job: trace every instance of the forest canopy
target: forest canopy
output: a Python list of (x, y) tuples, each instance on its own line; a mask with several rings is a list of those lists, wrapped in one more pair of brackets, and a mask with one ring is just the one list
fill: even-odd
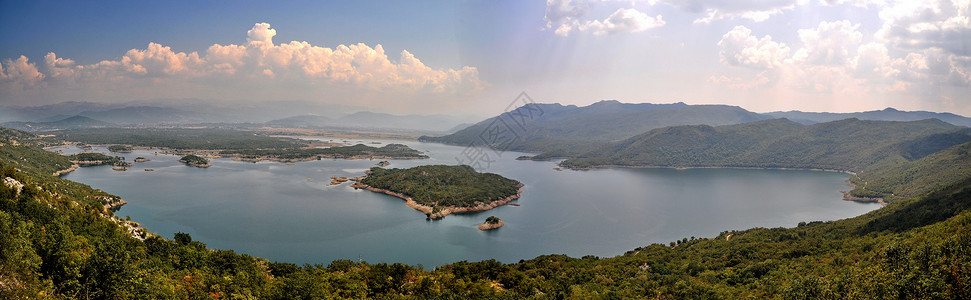
[(369, 175), (360, 182), (376, 188), (389, 190), (410, 196), (418, 203), (431, 206), (450, 206), (469, 207), (476, 206), (478, 202), (487, 204), (496, 200), (501, 200), (516, 194), (520, 185), (518, 181), (506, 178), (494, 173), (479, 173), (469, 166), (426, 165), (407, 169), (385, 169), (377, 167), (371, 168)]

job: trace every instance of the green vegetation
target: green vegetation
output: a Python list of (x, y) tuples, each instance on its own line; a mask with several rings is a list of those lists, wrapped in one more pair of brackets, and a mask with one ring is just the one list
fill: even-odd
[(376, 188), (390, 190), (412, 197), (414, 201), (424, 205), (433, 206), (447, 206), (470, 207), (476, 206), (476, 202), (487, 203), (517, 194), (520, 182), (491, 173), (479, 173), (469, 166), (426, 165), (407, 169), (385, 169), (377, 167), (371, 168), (368, 176), (360, 182)]
[(116, 152), (121, 153), (126, 152), (130, 152), (133, 150), (132, 147), (125, 145), (112, 145), (107, 148), (110, 152)]
[(309, 142), (296, 139), (267, 136), (251, 132), (227, 129), (216, 129), (212, 128), (200, 129), (166, 128), (101, 128), (97, 129), (85, 129), (65, 130), (53, 132), (58, 138), (68, 141), (90, 144), (120, 144), (145, 147), (154, 147), (176, 149), (220, 150), (273, 149), (296, 149), (308, 146)]
[[(267, 136), (251, 132), (226, 129), (134, 128), (100, 128), (56, 131), (56, 136), (68, 141), (92, 144), (114, 144), (166, 148), (180, 150), (220, 150), (223, 155), (239, 156), (244, 159), (257, 159), (270, 158), (284, 160), (299, 160), (325, 158), (343, 158), (360, 157), (383, 158), (428, 158), (420, 152), (405, 145), (397, 144), (389, 144), (379, 148), (361, 144), (350, 146), (323, 148), (311, 148), (310, 141), (288, 138)], [(115, 145), (108, 148), (114, 152), (111, 147), (124, 147)]]
[(381, 158), (394, 158), (398, 159), (405, 158), (429, 158), (420, 152), (402, 144), (388, 144), (382, 147), (373, 147), (362, 144), (350, 146), (344, 146), (324, 148), (289, 149), (285, 150), (228, 150), (220, 152), (226, 155), (237, 155), (245, 159), (252, 159), (264, 157), (270, 157), (287, 160), (295, 160), (315, 158), (347, 158), (358, 157)]
[[(0, 299), (65, 298), (227, 299), (231, 298), (286, 299), (366, 298), (593, 299), (655, 298), (698, 299), (778, 298), (783, 299), (829, 298), (961, 299), (971, 295), (971, 193), (971, 175), (957, 179), (917, 180), (928, 191), (858, 217), (832, 222), (801, 222), (796, 228), (760, 228), (724, 232), (713, 238), (685, 238), (666, 245), (653, 244), (610, 258), (546, 255), (508, 265), (492, 260), (477, 262), (455, 262), (430, 271), (398, 263), (361, 263), (338, 259), (326, 265), (299, 265), (269, 261), (228, 250), (215, 250), (181, 232), (171, 240), (135, 231), (134, 235), (97, 200), (106, 193), (50, 175), (56, 164), (50, 158), (62, 156), (42, 150), (28, 142), (5, 137), (0, 146), (0, 178), (24, 185), (0, 184)], [(930, 153), (922, 152), (906, 161), (915, 176), (929, 176), (944, 164), (967, 161), (967, 144), (961, 144)], [(419, 173), (410, 175), (456, 179), (464, 176), (440, 177)]]
[(70, 168), (73, 164), (68, 157), (47, 151), (36, 151), (38, 147), (48, 144), (50, 141), (45, 141), (34, 134), (6, 128), (0, 128), (0, 158), (10, 166), (15, 167), (24, 171), (37, 174), (52, 174), (58, 171)]
[(181, 157), (179, 161), (191, 166), (205, 166), (209, 164), (209, 161), (205, 158), (189, 154), (191, 155), (186, 155)]
[[(971, 141), (971, 129), (954, 126), (935, 119), (909, 122), (865, 121), (853, 119), (810, 125), (802, 125), (783, 118), (742, 124), (713, 127), (704, 125), (668, 127), (653, 130), (632, 138), (591, 148), (555, 151), (537, 155), (533, 159), (546, 159), (566, 156), (575, 158), (562, 161), (561, 166), (572, 168), (586, 168), (602, 166), (720, 167), (797, 168), (841, 170), (857, 172), (853, 180), (857, 187), (852, 193), (856, 196), (883, 197), (891, 200), (918, 195), (934, 186), (971, 175), (966, 147), (942, 151)], [(922, 160), (942, 160), (942, 163), (916, 162)]]
[(497, 224), (501, 221), (498, 217), (492, 216), (491, 216), (487, 218), (485, 222), (489, 224)]
[(82, 166), (108, 165), (125, 166), (130, 166), (131, 164), (124, 161), (124, 157), (118, 156), (109, 156), (101, 153), (89, 152), (82, 152), (69, 156), (71, 161), (76, 161)]

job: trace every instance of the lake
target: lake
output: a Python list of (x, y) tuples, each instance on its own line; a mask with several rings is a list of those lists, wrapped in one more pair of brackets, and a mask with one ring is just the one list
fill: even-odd
[[(227, 249), (273, 260), (296, 263), (327, 264), (336, 259), (363, 260), (372, 263), (397, 262), (429, 268), (456, 261), (494, 259), (508, 263), (547, 254), (614, 256), (650, 243), (666, 243), (687, 237), (711, 238), (723, 231), (759, 227), (792, 227), (801, 221), (823, 221), (854, 217), (878, 208), (878, 204), (841, 201), (847, 174), (827, 172), (788, 170), (711, 169), (602, 169), (583, 171), (557, 171), (553, 162), (518, 161), (514, 158), (526, 153), (504, 152), (483, 170), (524, 182), (521, 206), (502, 206), (492, 210), (471, 214), (450, 215), (441, 220), (429, 221), (422, 213), (406, 206), (403, 200), (391, 196), (350, 188), (348, 183), (330, 187), (330, 176), (359, 177), (378, 160), (321, 160), (287, 164), (276, 162), (251, 163), (215, 158), (207, 169), (184, 166), (173, 155), (155, 155), (153, 151), (138, 150), (123, 155), (131, 162), (139, 155), (153, 160), (136, 164), (127, 171), (112, 171), (110, 166), (84, 167), (63, 177), (118, 195), (128, 202), (115, 214), (130, 217), (150, 231), (172, 239), (175, 232), (184, 232), (214, 248)], [(432, 157), (424, 160), (391, 160), (391, 169), (430, 164), (457, 164), (464, 147), (409, 141), (380, 141), (381, 145), (391, 142), (406, 144)], [(494, 231), (480, 231), (475, 227), (494, 214), (507, 224)], [(75, 148), (61, 148), (68, 153), (79, 151)], [(94, 150), (107, 153), (102, 146)]]

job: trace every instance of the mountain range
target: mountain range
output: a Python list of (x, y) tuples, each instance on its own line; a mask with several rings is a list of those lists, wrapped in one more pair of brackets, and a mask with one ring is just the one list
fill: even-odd
[[(466, 124), (470, 118), (444, 115), (401, 115), (364, 111), (350, 107), (325, 107), (311, 103), (285, 102), (247, 104), (239, 103), (210, 103), (199, 100), (165, 103), (106, 104), (89, 102), (67, 102), (50, 105), (27, 107), (0, 106), (0, 122), (43, 123), (57, 122), (77, 115), (119, 126), (133, 126), (219, 124), (238, 126), (277, 126), (281, 127), (389, 130), (433, 133), (421, 139), (426, 141), (465, 145), (481, 142), (483, 133), (501, 117), (492, 117), (471, 125)], [(971, 126), (971, 118), (948, 113), (938, 113), (922, 111), (902, 111), (891, 108), (882, 110), (851, 113), (823, 113), (792, 111), (784, 112), (755, 113), (736, 106), (718, 105), (690, 105), (683, 103), (661, 104), (641, 103), (637, 104), (625, 103), (614, 100), (605, 100), (586, 106), (551, 104), (531, 104), (503, 114), (518, 113), (530, 116), (515, 132), (515, 141), (503, 146), (510, 150), (541, 152), (560, 147), (621, 140), (656, 128), (683, 125), (729, 125), (776, 118), (785, 118), (806, 125), (850, 118), (863, 120), (910, 121), (934, 118), (959, 126)], [(32, 125), (17, 127), (26, 130), (51, 130), (64, 128)], [(92, 126), (112, 126), (105, 123)], [(18, 123), (7, 123), (14, 127)]]
[[(391, 131), (414, 131), (430, 133), (443, 133), (454, 132), (467, 118), (442, 115), (398, 115), (365, 111), (345, 112), (354, 108), (342, 107), (336, 108), (316, 106), (312, 104), (281, 102), (276, 105), (268, 104), (169, 104), (105, 104), (86, 102), (65, 102), (57, 104), (29, 107), (0, 106), (0, 122), (4, 122), (19, 129), (31, 131), (79, 128), (75, 126), (67, 127), (45, 126), (41, 127), (19, 126), (28, 123), (47, 123), (59, 121), (74, 116), (81, 116), (121, 126), (187, 125), (208, 124), (256, 126), (266, 125), (271, 126), (306, 128), (377, 129)], [(307, 112), (320, 112), (328, 115), (316, 114), (307, 114)], [(112, 125), (98, 125), (92, 127), (103, 127)]]
[(950, 113), (940, 113), (924, 111), (902, 111), (891, 108), (887, 108), (883, 110), (847, 113), (807, 112), (795, 111), (763, 113), (767, 116), (775, 118), (786, 118), (804, 124), (810, 124), (827, 122), (850, 118), (857, 118), (863, 120), (898, 121), (913, 121), (927, 119), (938, 119), (955, 125), (964, 126), (971, 126), (971, 118), (969, 118)]
[(76, 115), (54, 121), (36, 122), (15, 122), (17, 121), (0, 123), (0, 126), (25, 131), (43, 131), (65, 129), (94, 128), (115, 127), (119, 125), (94, 119), (84, 116)]
[[(664, 104), (629, 104), (607, 99), (581, 108), (573, 105), (565, 106), (558, 104), (529, 104), (507, 113), (487, 119), (452, 134), (441, 136), (422, 136), (421, 141), (460, 145), (473, 145), (499, 147), (505, 150), (532, 152), (545, 152), (560, 149), (584, 149), (588, 145), (621, 140), (658, 128), (686, 125), (705, 125), (714, 126), (738, 124), (778, 118), (789, 118), (793, 123), (810, 124), (853, 118), (860, 120), (909, 121), (935, 118), (956, 126), (971, 126), (971, 119), (948, 113), (914, 112), (900, 111), (890, 108), (880, 111), (853, 113), (807, 113), (795, 111), (758, 114), (735, 106), (717, 105), (688, 105), (684, 103)], [(506, 127), (512, 116), (529, 115), (520, 127)], [(496, 141), (493, 137), (497, 129), (508, 129), (511, 133)]]
[(317, 115), (301, 115), (268, 121), (266, 124), (274, 126), (306, 128), (348, 128), (394, 130), (407, 130), (433, 132), (453, 132), (455, 127), (461, 124), (461, 119), (444, 115), (397, 115), (362, 111), (335, 118)]

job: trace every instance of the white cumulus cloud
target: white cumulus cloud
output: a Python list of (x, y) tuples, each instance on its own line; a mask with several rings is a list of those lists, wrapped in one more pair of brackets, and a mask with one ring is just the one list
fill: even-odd
[(618, 33), (619, 32), (639, 32), (665, 25), (665, 21), (663, 20), (661, 14), (655, 17), (651, 17), (634, 9), (628, 9), (620, 8), (603, 21), (596, 20), (588, 22), (580, 26), (581, 31), (585, 31), (589, 30), (597, 35)]
[(35, 88), (42, 89), (82, 90), (87, 89), (93, 93), (100, 93), (107, 88), (115, 90), (129, 87), (133, 90), (149, 90), (176, 93), (177, 87), (192, 86), (206, 90), (209, 82), (218, 82), (233, 90), (252, 90), (256, 86), (271, 87), (275, 84), (323, 88), (329, 90), (342, 90), (343, 94), (382, 93), (402, 95), (436, 94), (449, 95), (475, 93), (487, 84), (480, 80), (476, 67), (466, 66), (454, 69), (440, 69), (429, 67), (406, 49), (394, 58), (389, 57), (381, 45), (370, 46), (363, 43), (330, 47), (317, 46), (297, 41), (277, 44), (272, 40), (277, 31), (266, 23), (257, 23), (248, 31), (245, 45), (212, 45), (203, 53), (174, 51), (171, 47), (151, 42), (145, 49), (131, 49), (118, 58), (80, 66), (73, 60), (59, 57), (54, 53), (47, 53), (40, 69), (26, 57), (5, 60), (0, 66), (0, 88), (7, 91)]
[(898, 1), (885, 7), (880, 11), (879, 16), (884, 23), (876, 35), (884, 39), (894, 47), (913, 50), (922, 50), (930, 48), (940, 48), (950, 53), (965, 56), (971, 56), (971, 31), (971, 1), (963, 0), (912, 0), (910, 1)]
[(816, 29), (802, 29), (798, 30), (798, 35), (803, 45), (794, 55), (794, 59), (817, 65), (842, 65), (846, 63), (850, 57), (850, 49), (856, 47), (862, 40), (863, 34), (857, 30), (860, 24), (853, 24), (848, 20), (832, 22), (821, 22)]
[(28, 58), (23, 55), (16, 59), (5, 59), (0, 65), (0, 82), (4, 87), (3, 88), (19, 90), (20, 89), (35, 87), (42, 85), (45, 75), (39, 71), (35, 64), (30, 62)]
[(774, 42), (771, 36), (766, 35), (760, 38), (752, 35), (752, 30), (740, 24), (724, 35), (717, 45), (720, 47), (720, 53), (722, 61), (730, 65), (739, 66), (743, 66), (761, 69), (768, 69), (778, 67), (782, 65), (785, 59), (789, 56), (790, 48), (783, 43)]
[(587, 16), (590, 10), (591, 3), (596, 1), (570, 0), (547, 0), (546, 14), (543, 19), (547, 22), (546, 29), (553, 29), (555, 34), (562, 36), (567, 36), (573, 31), (590, 32), (596, 35), (600, 35), (627, 32), (640, 32), (650, 29), (664, 26), (665, 22), (661, 15), (652, 17), (633, 8), (619, 8), (603, 20), (589, 20)]
[(742, 18), (758, 22), (764, 21), (775, 15), (783, 13), (786, 10), (791, 10), (801, 1), (795, 0), (660, 0), (663, 2), (672, 5), (690, 13), (701, 14), (705, 16), (695, 20), (695, 23), (710, 23), (717, 20)]

